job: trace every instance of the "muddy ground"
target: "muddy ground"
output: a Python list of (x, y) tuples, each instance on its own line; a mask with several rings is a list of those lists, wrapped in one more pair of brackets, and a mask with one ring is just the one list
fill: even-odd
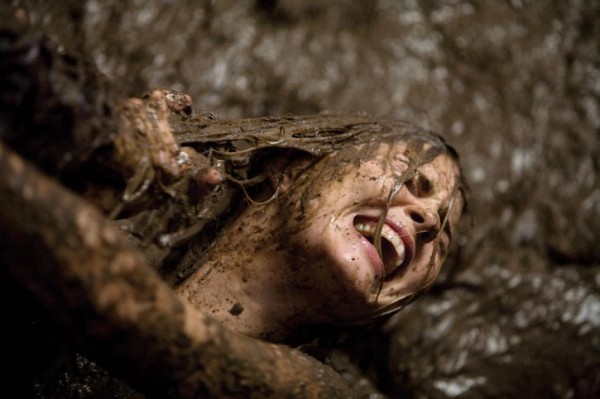
[(251, 1), (87, 0), (83, 1), (23, 1), (35, 25), (70, 52), (90, 54), (99, 69), (121, 88), (123, 96), (139, 95), (151, 87), (165, 87), (190, 93), (197, 107), (226, 118), (323, 112), (360, 112), (403, 119), (443, 133), (459, 151), (470, 188), (470, 203), (457, 254), (452, 258), (439, 284), (424, 298), (390, 320), (367, 355), (356, 354), (357, 363), (388, 397), (427, 398), (505, 398), (512, 397), (585, 398), (600, 397), (600, 23), (599, 3), (585, 0), (553, 1), (506, 0), (493, 2), (454, 0), (441, 1), (261, 0)]

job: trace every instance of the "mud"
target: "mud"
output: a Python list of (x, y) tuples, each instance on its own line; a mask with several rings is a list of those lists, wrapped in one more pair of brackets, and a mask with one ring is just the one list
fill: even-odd
[(364, 357), (360, 364), (390, 397), (470, 398), (534, 396), (560, 398), (600, 396), (599, 332), (600, 328), (600, 163), (600, 24), (600, 7), (596, 2), (581, 0), (557, 1), (369, 1), (333, 0), (324, 5), (314, 0), (233, 1), (90, 0), (57, 2), (23, 1), (33, 23), (73, 54), (90, 53), (99, 69), (120, 87), (123, 95), (139, 95), (151, 87), (165, 87), (190, 94), (199, 110), (212, 111), (223, 118), (322, 112), (366, 112), (373, 115), (404, 119), (444, 134), (460, 153), (471, 190), (469, 212), (458, 247), (433, 292), (391, 320), (370, 350), (379, 356)]

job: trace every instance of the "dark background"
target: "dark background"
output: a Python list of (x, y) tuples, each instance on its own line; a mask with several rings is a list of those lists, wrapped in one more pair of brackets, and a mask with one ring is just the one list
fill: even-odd
[(543, 1), (509, 0), (504, 1), (282, 0), (243, 1), (89, 0), (81, 1), (23, 1), (33, 24), (65, 47), (65, 51), (91, 56), (100, 70), (121, 89), (123, 96), (139, 95), (155, 86), (189, 92), (198, 111), (211, 111), (223, 118), (328, 112), (360, 112), (406, 120), (442, 133), (459, 151), (471, 190), (469, 208), (456, 254), (450, 261), (438, 285), (425, 297), (392, 319), (385, 327), (370, 355), (359, 359), (360, 365), (390, 397), (441, 398), (489, 398), (524, 397), (569, 398), (600, 397), (600, 6), (593, 0)]

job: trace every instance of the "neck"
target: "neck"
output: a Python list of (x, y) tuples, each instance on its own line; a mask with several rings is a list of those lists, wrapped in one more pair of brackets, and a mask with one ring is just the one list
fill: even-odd
[[(199, 309), (233, 331), (250, 336), (273, 340), (282, 340), (296, 327), (301, 316), (305, 316), (310, 305), (309, 299), (300, 292), (291, 291), (286, 281), (290, 274), (287, 268), (298, 260), (287, 250), (277, 248), (277, 240), (272, 240), (272, 234), (262, 231), (249, 231), (256, 228), (240, 221), (245, 219), (240, 217), (224, 230), (212, 249), (206, 262), (176, 290)], [(250, 210), (256, 213), (253, 217), (269, 218), (278, 217), (267, 213)], [(306, 309), (299, 313), (298, 309)]]

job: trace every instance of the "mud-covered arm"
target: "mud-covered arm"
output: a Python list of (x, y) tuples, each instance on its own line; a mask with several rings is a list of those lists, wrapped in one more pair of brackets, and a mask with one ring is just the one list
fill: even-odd
[(0, 258), (17, 280), (54, 315), (87, 354), (112, 372), (151, 397), (294, 398), (350, 398), (351, 394), (342, 378), (326, 366), (292, 349), (233, 334), (180, 300), (152, 269), (146, 266), (142, 255), (128, 244), (103, 215), (85, 201), (42, 174), (0, 143), (0, 229), (6, 233), (0, 243)]

